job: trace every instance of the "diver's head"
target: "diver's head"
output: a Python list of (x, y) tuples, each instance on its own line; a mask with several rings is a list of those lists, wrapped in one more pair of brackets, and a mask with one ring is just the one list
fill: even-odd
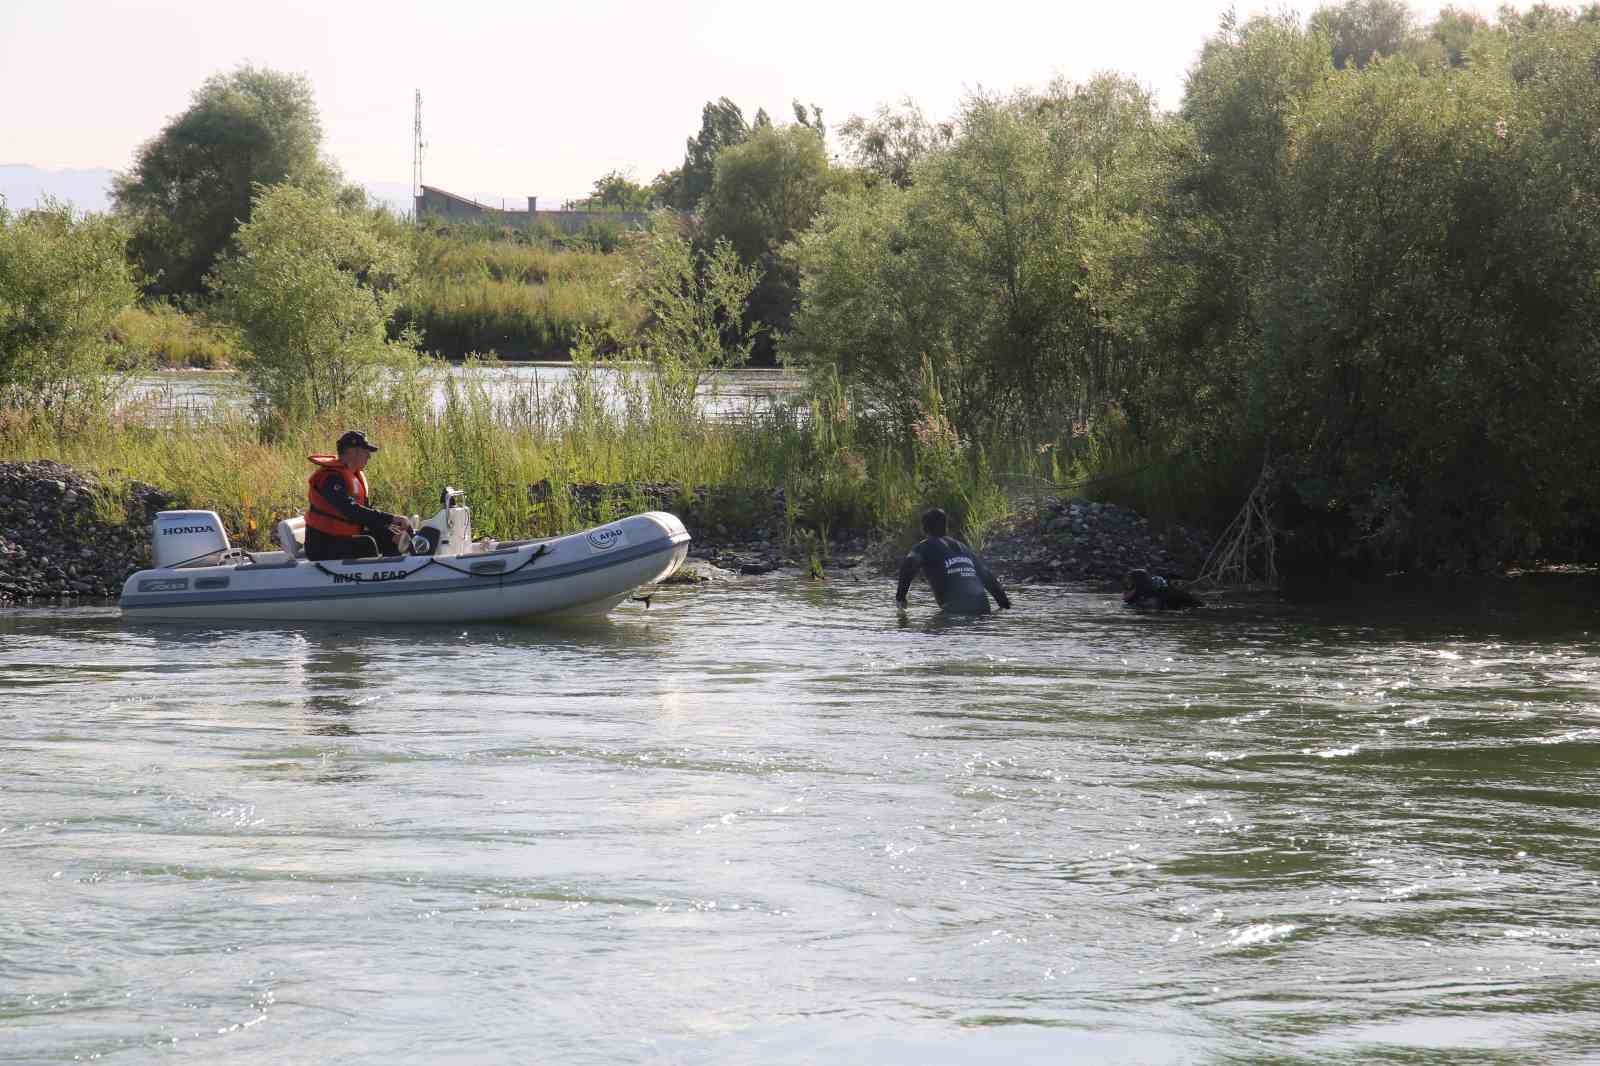
[(942, 537), (947, 534), (948, 520), (946, 512), (941, 508), (936, 507), (925, 511), (921, 517), (921, 528), (926, 536), (935, 537)]

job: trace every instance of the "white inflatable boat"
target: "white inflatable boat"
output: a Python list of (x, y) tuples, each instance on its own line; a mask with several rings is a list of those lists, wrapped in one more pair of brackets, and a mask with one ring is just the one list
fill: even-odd
[(446, 488), (441, 511), (421, 527), (404, 556), (315, 562), (303, 557), (303, 518), (286, 520), (274, 531), (281, 550), (251, 553), (231, 546), (217, 514), (209, 511), (163, 511), (153, 521), (154, 567), (128, 577), (120, 601), (125, 617), (140, 620), (227, 620), (451, 623), (520, 621), (552, 616), (605, 614), (644, 586), (670, 577), (686, 558), (690, 537), (678, 518), (662, 511), (638, 514), (579, 533), (546, 540), (510, 542), (471, 541), (470, 510), (461, 504), (461, 494)]

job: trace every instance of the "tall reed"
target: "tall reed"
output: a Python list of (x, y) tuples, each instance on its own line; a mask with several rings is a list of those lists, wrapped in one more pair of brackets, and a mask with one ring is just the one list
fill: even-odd
[(422, 337), (425, 349), (455, 359), (471, 353), (492, 351), (508, 358), (565, 358), (583, 330), (610, 332), (627, 337), (638, 328), (643, 312), (627, 300), (617, 283), (620, 259), (594, 251), (561, 249), (543, 245), (481, 239), (465, 240), (425, 232), (417, 237), (419, 258), (418, 282), (396, 314), (395, 328), (414, 327)]
[[(325, 415), (265, 443), (245, 410), (169, 411), (159, 424), (138, 409), (106, 412), (66, 429), (35, 412), (13, 410), (0, 417), (0, 456), (56, 459), (98, 472), (115, 483), (138, 479), (172, 493), (179, 505), (215, 509), (243, 543), (264, 545), (276, 520), (303, 509), (312, 453), (327, 452), (343, 430), (360, 425), (382, 446), (370, 469), (375, 505), (401, 513), (431, 514), (445, 485), (466, 491), (478, 530), (503, 539), (566, 532), (597, 517), (573, 511), (566, 487), (581, 483), (674, 485), (685, 502), (696, 487), (709, 490), (697, 504), (710, 520), (736, 528), (748, 522), (782, 489), (786, 500), (783, 529), (769, 533), (818, 538), (849, 529), (909, 536), (919, 510), (933, 501), (950, 506), (969, 534), (980, 532), (1007, 508), (984, 448), (959, 448), (940, 461), (940, 497), (930, 497), (930, 456), (905, 442), (895, 427), (855, 411), (838, 386), (823, 386), (793, 401), (735, 418), (718, 420), (669, 402), (656, 375), (645, 369), (598, 362), (585, 347), (572, 373), (554, 387), (535, 380), (511, 387), (492, 361), (451, 368), (434, 363), (392, 381), (384, 395), (365, 406)], [(644, 509), (643, 494), (621, 495), (608, 507)]]

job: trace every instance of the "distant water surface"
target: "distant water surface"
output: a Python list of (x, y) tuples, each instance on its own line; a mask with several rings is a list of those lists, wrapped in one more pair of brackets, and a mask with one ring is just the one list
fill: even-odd
[[(150, 374), (136, 380), (129, 390), (129, 400), (144, 407), (157, 419), (178, 414), (203, 417), (230, 408), (245, 410), (250, 403), (242, 376), (232, 371), (185, 371)], [(698, 392), (704, 409), (714, 418), (734, 419), (770, 408), (774, 401), (796, 395), (804, 383), (800, 373), (779, 369), (741, 369), (708, 375)], [(483, 371), (490, 383), (491, 395), (501, 401), (517, 400), (527, 404), (552, 403), (571, 377), (570, 363), (506, 363)], [(620, 375), (640, 373), (636, 366), (601, 368), (602, 379), (609, 383), (606, 392), (614, 406), (621, 408)], [(444, 387), (435, 389), (435, 406), (443, 405)], [(465, 373), (459, 366), (448, 372), (459, 378)]]

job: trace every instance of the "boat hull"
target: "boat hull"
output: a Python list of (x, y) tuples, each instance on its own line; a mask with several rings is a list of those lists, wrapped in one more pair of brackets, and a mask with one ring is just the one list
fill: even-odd
[(127, 579), (120, 603), (129, 620), (402, 623), (520, 622), (557, 617), (605, 614), (646, 585), (668, 578), (685, 561), (690, 537), (676, 516), (653, 511), (570, 536), (458, 556), (329, 561), (290, 560), (280, 552), (260, 554), (235, 565), (143, 570)]

